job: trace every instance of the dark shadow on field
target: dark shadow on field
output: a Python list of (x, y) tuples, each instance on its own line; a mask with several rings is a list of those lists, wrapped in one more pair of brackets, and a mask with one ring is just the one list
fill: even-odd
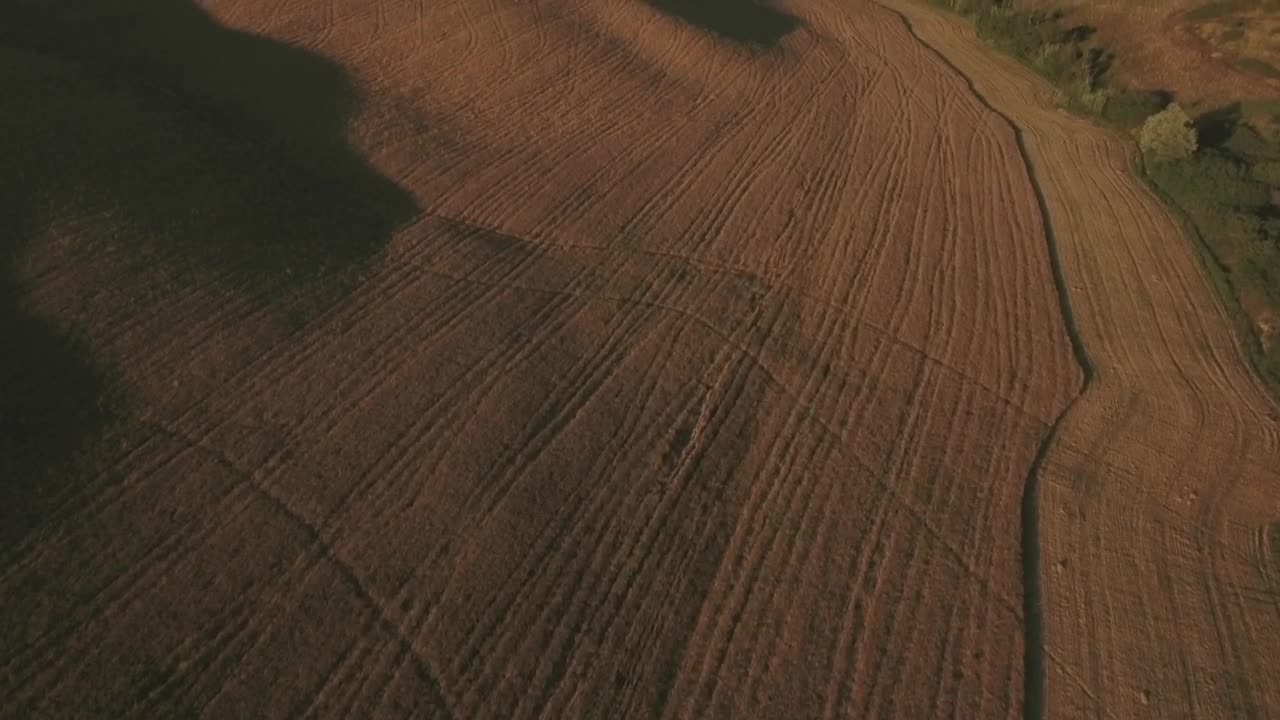
[[(341, 67), (317, 55), (220, 26), (189, 0), (83, 0), (75, 3), (21, 0), (0, 10), (0, 46), (31, 51), (48, 59), (47, 78), (63, 87), (42, 89), (31, 70), (4, 86), (45, 105), (24, 110), (49, 117), (29, 117), (19, 166), (56, 192), (92, 193), (126, 209), (153, 230), (170, 228), (184, 217), (241, 207), (234, 232), (196, 231), (197, 238), (172, 237), (214, 260), (269, 272), (288, 266), (292, 273), (342, 265), (372, 255), (395, 227), (417, 212), (412, 198), (392, 181), (376, 173), (347, 143), (346, 125), (358, 102), (354, 88)], [(93, 102), (71, 94), (69, 84), (83, 85), (95, 96)], [(5, 112), (24, 112), (9, 104)], [(49, 220), (36, 216), (28, 225)]]
[(777, 9), (762, 1), (752, 0), (645, 0), (662, 12), (730, 40), (758, 47), (774, 46), (784, 36), (800, 27), (800, 19)]
[(0, 342), (5, 347), (0, 353), (0, 449), (0, 549), (22, 539), (38, 522), (40, 507), (56, 497), (62, 488), (41, 470), (74, 451), (78, 441), (100, 425), (98, 399), (102, 393), (102, 380), (73, 342), (47, 323), (23, 312), (15, 287), (8, 286), (0, 288)]
[[(355, 282), (359, 268), (377, 256), (394, 230), (418, 212), (412, 196), (369, 166), (347, 143), (347, 124), (358, 103), (354, 86), (340, 67), (316, 55), (218, 25), (190, 0), (13, 0), (0, 4), (0, 299), (0, 519), (0, 547), (16, 541), (40, 521), (31, 515), (55, 491), (45, 480), (68, 473), (66, 461), (101, 424), (100, 399), (111, 381), (57, 328), (84, 321), (92, 337), (94, 311), (74, 311), (105, 291), (114, 291), (116, 304), (156, 314), (178, 305), (189, 285), (209, 285), (266, 305), (308, 294), (330, 298)], [(30, 312), (32, 266), (65, 280), (41, 296), (48, 321)], [(106, 289), (84, 279), (84, 270), (105, 252), (112, 258)], [(64, 246), (50, 263), (47, 240), (55, 228)]]
[(1194, 123), (1199, 143), (1202, 147), (1221, 147), (1230, 139), (1242, 121), (1242, 112), (1240, 103), (1234, 103), (1202, 114), (1195, 118)]

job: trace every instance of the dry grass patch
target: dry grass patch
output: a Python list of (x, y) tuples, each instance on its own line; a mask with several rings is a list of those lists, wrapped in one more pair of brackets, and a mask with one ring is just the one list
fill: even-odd
[(1280, 3), (1275, 0), (1221, 0), (1205, 4), (1188, 12), (1183, 16), (1187, 30), (1203, 41), (1216, 53), (1248, 72), (1270, 80), (1280, 80), (1280, 13)]
[(1269, 68), (1280, 68), (1280, 58), (1267, 45), (1276, 41), (1266, 35), (1275, 21), (1275, 0), (1230, 0), (1207, 3), (1203, 0), (1011, 0), (1011, 4), (1024, 11), (1062, 10), (1067, 22), (1096, 28), (1095, 42), (1115, 52), (1114, 78), (1127, 86), (1164, 89), (1175, 95), (1190, 112), (1200, 112), (1247, 97), (1274, 97), (1280, 94), (1280, 81), (1268, 76)]

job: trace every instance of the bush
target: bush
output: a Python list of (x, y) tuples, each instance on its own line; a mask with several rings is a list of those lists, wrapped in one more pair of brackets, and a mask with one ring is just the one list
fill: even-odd
[(1069, 108), (1084, 113), (1094, 115), (1100, 114), (1105, 107), (1110, 95), (1109, 91), (1104, 88), (1094, 87), (1086, 75), (1074, 81), (1067, 87), (1066, 94)]
[(1269, 305), (1273, 307), (1280, 305), (1280, 258), (1273, 247), (1266, 252), (1255, 253), (1243, 259), (1239, 264), (1239, 269), (1236, 274), (1242, 275), (1243, 285), (1258, 297), (1265, 298)]
[(928, 0), (933, 4), (962, 15), (971, 16), (983, 13), (1002, 4), (1000, 0)]
[(1111, 94), (1103, 108), (1102, 115), (1105, 120), (1124, 129), (1138, 128), (1151, 116), (1159, 112), (1169, 104), (1170, 100), (1167, 93), (1127, 89)]
[(1248, 125), (1240, 123), (1234, 129), (1224, 144), (1225, 149), (1245, 160), (1270, 161), (1280, 160), (1280, 146), (1274, 141), (1266, 139)]
[(976, 15), (975, 22), (978, 34), (993, 45), (1026, 62), (1034, 63), (1045, 46), (1057, 44), (1069, 45), (1069, 39), (1054, 16), (1040, 13), (1029, 14), (1019, 13), (1002, 6), (994, 6)]
[(1004, 0), (932, 0), (935, 4), (939, 4), (955, 12), (965, 15), (976, 15), (985, 13), (1004, 5)]
[(1052, 80), (1058, 81), (1066, 79), (1075, 71), (1076, 66), (1080, 59), (1078, 51), (1065, 43), (1051, 42), (1042, 46), (1031, 61), (1032, 65), (1043, 75)]
[(1240, 106), (1241, 111), (1247, 115), (1266, 115), (1275, 118), (1280, 118), (1280, 99), (1264, 98), (1252, 98), (1241, 101)]
[(1253, 178), (1274, 188), (1280, 188), (1280, 162), (1262, 162), (1255, 164), (1252, 168), (1252, 174)]
[(1188, 158), (1150, 163), (1147, 172), (1160, 187), (1182, 205), (1189, 207), (1247, 208), (1260, 209), (1270, 203), (1270, 188), (1253, 177), (1248, 166), (1236, 159), (1217, 150), (1206, 150)]
[(1139, 144), (1145, 156), (1156, 162), (1165, 162), (1185, 159), (1194, 154), (1197, 148), (1197, 135), (1190, 118), (1182, 108), (1175, 103), (1171, 103), (1166, 109), (1148, 118), (1143, 124), (1139, 138)]
[[(1263, 375), (1273, 383), (1280, 384), (1280, 343), (1269, 348), (1260, 358), (1259, 367)], [(1280, 541), (1275, 541), (1277, 555), (1280, 555)], [(1280, 537), (1280, 533), (1276, 533), (1276, 537)]]

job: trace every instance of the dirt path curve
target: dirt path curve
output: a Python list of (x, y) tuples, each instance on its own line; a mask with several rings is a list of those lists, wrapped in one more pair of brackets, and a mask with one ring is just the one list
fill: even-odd
[(970, 26), (910, 1), (885, 0), (885, 4), (904, 14), (919, 37), (969, 78), (978, 94), (1021, 129), (1023, 145), (1045, 203), (1079, 335), (1093, 370), (1086, 390), (1065, 416), (1042, 464), (1038, 485), (1044, 708), (1048, 717), (1176, 717), (1231, 718), (1280, 716), (1280, 451), (1274, 407), (1246, 366), (1188, 240), (1131, 172), (1131, 146), (1111, 133), (1054, 110), (1049, 89), (1022, 67), (982, 49)]

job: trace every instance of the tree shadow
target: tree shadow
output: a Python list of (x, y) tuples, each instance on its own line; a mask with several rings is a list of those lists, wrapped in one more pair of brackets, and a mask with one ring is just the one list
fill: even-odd
[[(269, 305), (286, 294), (331, 293), (354, 282), (361, 267), (378, 256), (394, 229), (418, 213), (412, 196), (368, 165), (347, 143), (347, 124), (358, 103), (354, 86), (339, 66), (314, 54), (220, 26), (189, 0), (84, 0), (72, 3), (20, 0), (0, 5), (0, 85), (7, 95), (0, 105), (0, 346), (0, 472), (0, 545), (15, 542), (39, 523), (39, 509), (56, 490), (49, 479), (69, 473), (64, 461), (101, 426), (100, 400), (111, 383), (80, 344), (67, 337), (64, 312), (56, 323), (32, 312), (26, 267), (45, 254), (51, 228), (72, 225), (72, 251), (64, 251), (63, 264), (92, 264), (104, 246), (127, 263), (112, 270), (122, 293), (134, 292), (129, 267), (145, 272), (158, 265), (177, 268), (171, 275), (193, 283), (215, 283)], [(127, 298), (136, 303), (181, 303), (182, 287), (165, 287), (158, 296)]]
[(1202, 114), (1195, 118), (1193, 124), (1197, 132), (1198, 143), (1202, 147), (1220, 148), (1229, 141), (1242, 121), (1242, 111), (1240, 103), (1233, 103)]
[(22, 539), (38, 522), (42, 506), (57, 498), (62, 488), (43, 470), (73, 452), (79, 441), (94, 431), (102, 421), (97, 399), (102, 395), (102, 379), (73, 341), (45, 322), (24, 312), (11, 283), (0, 281), (9, 287), (0, 287), (0, 335), (6, 348), (0, 354), (0, 459), (0, 549)]
[(776, 45), (780, 39), (800, 26), (800, 19), (757, 0), (646, 0), (654, 7), (664, 13), (729, 40), (758, 48), (764, 48)]
[(1101, 85), (1110, 75), (1114, 66), (1115, 54), (1102, 48), (1093, 47), (1086, 50), (1085, 61), (1090, 80), (1096, 85)]
[[(1073, 44), (1080, 44), (1086, 42), (1096, 34), (1096, 28), (1092, 26), (1084, 24), (1077, 24), (1067, 29), (1064, 34), (1064, 41)], [(1064, 15), (1058, 14), (1054, 19), (1060, 19)]]
[[(48, 111), (57, 127), (26, 129), (41, 132), (27, 144), (26, 170), (42, 174), (41, 180), (61, 191), (94, 188), (157, 229), (173, 226), (177, 212), (230, 201), (254, 203), (243, 211), (254, 220), (304, 222), (307, 218), (280, 211), (299, 210), (330, 215), (345, 209), (343, 230), (324, 232), (325, 222), (303, 231), (266, 233), (246, 221), (237, 233), (202, 233), (201, 251), (228, 253), (226, 260), (243, 266), (245, 253), (265, 252), (255, 259), (270, 263), (281, 250), (298, 252), (287, 259), (292, 270), (351, 262), (375, 251), (394, 228), (417, 212), (413, 199), (393, 182), (377, 173), (347, 144), (346, 125), (357, 104), (356, 90), (339, 66), (314, 54), (220, 26), (190, 0), (87, 0), (71, 4), (26, 0), (0, 12), (0, 46), (31, 50), (57, 63), (77, 65), (101, 106), (45, 91), (59, 106)], [(217, 143), (221, 154), (183, 145), (184, 139)], [(49, 156), (63, 161), (49, 167)], [(71, 157), (70, 149), (87, 156)]]

